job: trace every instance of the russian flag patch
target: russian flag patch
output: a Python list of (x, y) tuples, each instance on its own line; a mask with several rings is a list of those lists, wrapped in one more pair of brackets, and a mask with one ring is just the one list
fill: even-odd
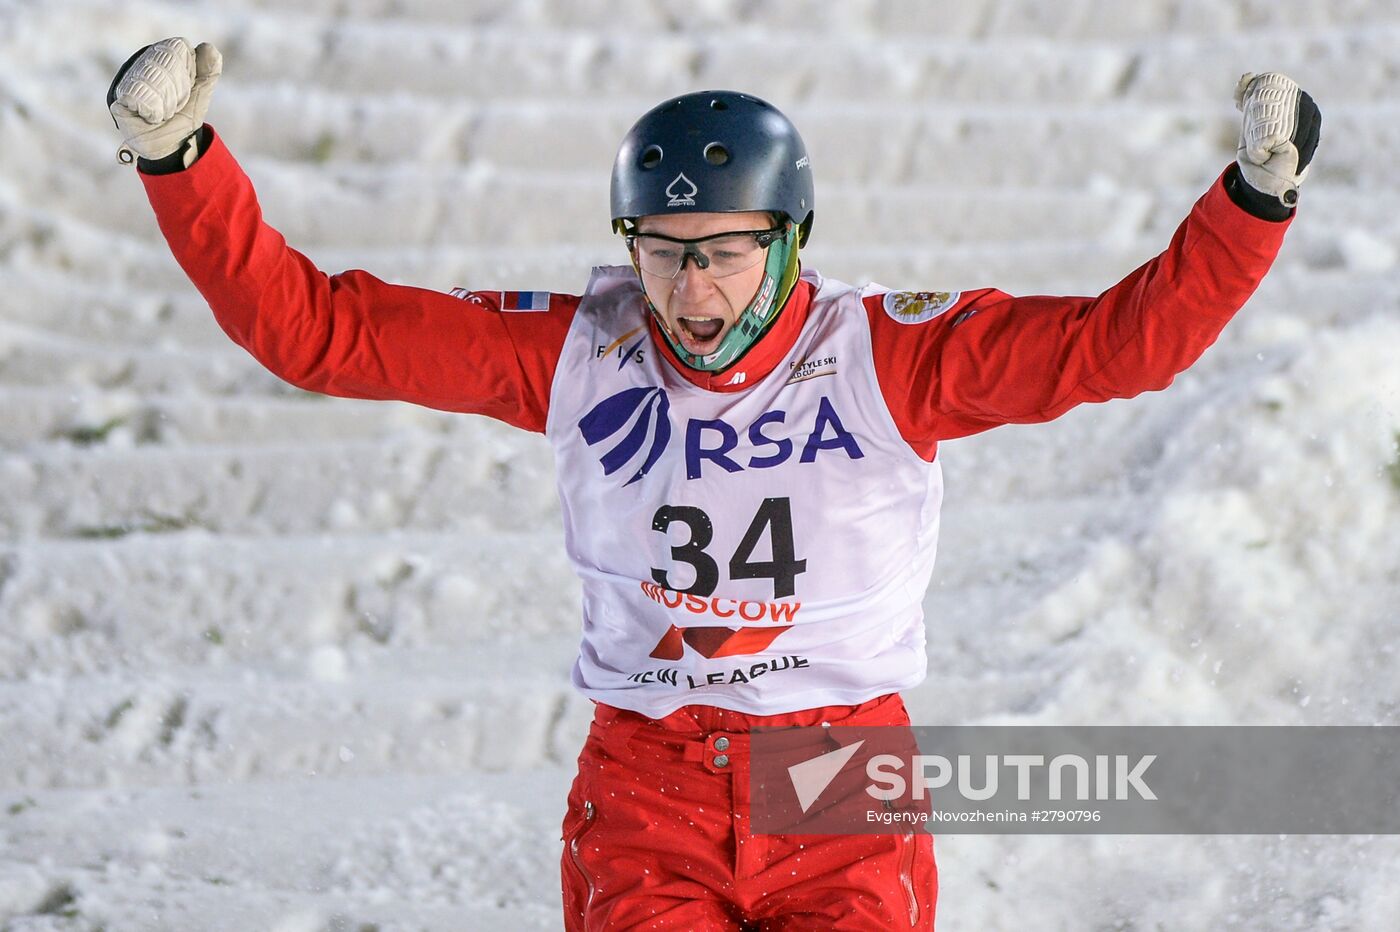
[(549, 310), (551, 293), (539, 291), (502, 291), (500, 299), (500, 307), (503, 312), (540, 312)]

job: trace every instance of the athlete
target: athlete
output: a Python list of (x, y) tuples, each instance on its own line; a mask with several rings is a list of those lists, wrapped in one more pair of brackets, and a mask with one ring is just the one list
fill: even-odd
[(904, 292), (827, 280), (798, 261), (813, 228), (815, 199), (810, 160), (795, 126), (764, 100), (727, 90), (685, 94), (648, 111), (624, 138), (612, 172), (611, 218), (630, 262), (594, 271), (583, 295), (458, 289), (445, 293), (387, 284), (361, 270), (326, 276), (264, 222), (250, 181), (204, 117), (222, 62), (214, 46), (170, 38), (133, 54), (110, 87), (107, 101), (172, 251), (230, 336), (282, 379), (307, 390), (481, 414), (548, 436), (555, 453), (568, 554), (583, 584), (583, 637), (572, 683), (598, 704), (564, 817), (563, 898), (568, 929), (932, 929), (937, 891), (929, 835), (758, 835), (749, 828), (748, 735), (756, 725), (908, 724), (899, 693), (925, 678), (923, 599), (932, 573), (942, 491), (938, 443), (1005, 424), (1049, 421), (1077, 405), (1163, 389), (1214, 341), (1275, 260), (1317, 141), (1320, 119), (1313, 101), (1283, 74), (1245, 75), (1236, 91), (1245, 118), (1237, 158), (1194, 206), (1163, 252), (1097, 297), (1012, 297), (997, 290)]

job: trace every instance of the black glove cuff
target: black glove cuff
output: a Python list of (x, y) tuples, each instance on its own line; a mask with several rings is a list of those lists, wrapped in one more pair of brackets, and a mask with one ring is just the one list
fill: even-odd
[(1281, 222), (1290, 219), (1294, 213), (1294, 209), (1283, 205), (1277, 197), (1257, 190), (1245, 180), (1237, 164), (1232, 164), (1227, 170), (1224, 182), (1227, 193), (1232, 201), (1243, 210), (1260, 219), (1273, 222)]
[(185, 153), (190, 144), (196, 147), (195, 161), (204, 153), (211, 141), (212, 135), (208, 126), (204, 125), (170, 154), (160, 159), (152, 160), (139, 156), (137, 160), (138, 171), (152, 175), (174, 174), (185, 169)]

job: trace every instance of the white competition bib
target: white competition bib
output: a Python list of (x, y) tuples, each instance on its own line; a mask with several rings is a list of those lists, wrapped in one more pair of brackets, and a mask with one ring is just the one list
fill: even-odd
[(547, 431), (555, 452), (567, 551), (583, 584), (583, 638), (572, 681), (588, 698), (657, 718), (688, 704), (707, 704), (760, 715), (859, 702), (920, 683), (926, 668), (922, 602), (934, 564), (942, 493), (941, 468), (922, 460), (903, 440), (883, 400), (873, 366), (868, 322), (859, 290), (804, 272), (817, 289), (806, 325), (788, 356), (767, 376), (733, 393), (710, 392), (685, 380), (658, 354), (647, 332), (648, 313), (633, 270), (619, 267), (596, 270), (566, 340), (553, 385)]

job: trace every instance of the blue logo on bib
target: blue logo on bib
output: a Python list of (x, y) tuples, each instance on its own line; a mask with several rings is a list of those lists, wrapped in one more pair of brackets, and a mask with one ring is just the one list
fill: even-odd
[(618, 434), (636, 417), (631, 429), (600, 458), (606, 475), (611, 475), (621, 469), (638, 454), (650, 438), (650, 447), (639, 469), (625, 485), (629, 485), (645, 476), (660, 458), (669, 442), (672, 430), (669, 418), (669, 399), (662, 388), (641, 386), (630, 388), (604, 399), (580, 420), (579, 428), (587, 444), (593, 446)]
[[(777, 408), (763, 413), (742, 432), (722, 419), (687, 419), (683, 444), (686, 479), (701, 479), (705, 462), (727, 473), (777, 467), (797, 455), (798, 464), (813, 463), (821, 452), (841, 450), (852, 461), (865, 458), (856, 437), (846, 429), (829, 397), (821, 396), (811, 427), (805, 431), (786, 424), (788, 413)], [(672, 436), (669, 398), (662, 388), (641, 386), (629, 388), (603, 399), (579, 421), (579, 429), (589, 447), (617, 438), (601, 457), (605, 475), (612, 476), (647, 450), (639, 469), (624, 485), (639, 481), (661, 459)]]

